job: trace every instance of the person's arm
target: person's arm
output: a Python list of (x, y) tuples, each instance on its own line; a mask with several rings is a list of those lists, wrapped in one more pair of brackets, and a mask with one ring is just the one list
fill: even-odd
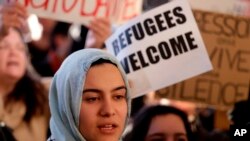
[(107, 38), (112, 34), (112, 29), (111, 24), (109, 20), (104, 18), (97, 18), (90, 22), (89, 29), (86, 40), (85, 47), (86, 48), (102, 48), (104, 47), (104, 43)]
[(28, 14), (26, 8), (18, 3), (17, 2), (13, 2), (11, 3), (0, 5), (0, 39), (7, 35), (9, 31), (9, 28), (15, 28), (19, 29), (22, 33), (28, 33), (29, 31), (29, 29), (27, 25), (26, 19), (28, 18)]

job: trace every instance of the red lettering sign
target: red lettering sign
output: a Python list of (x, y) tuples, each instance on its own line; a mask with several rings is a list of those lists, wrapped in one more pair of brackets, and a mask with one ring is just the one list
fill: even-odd
[(46, 0), (40, 3), (41, 4), (36, 4), (32, 1), (34, 0), (25, 0), (25, 5), (26, 7), (30, 5), (31, 6), (34, 8), (44, 8), (45, 11), (46, 9), (47, 11), (48, 7), (49, 0)]
[(137, 16), (135, 9), (136, 9), (136, 0), (125, 0), (124, 8), (123, 13), (123, 15), (122, 19), (124, 20), (128, 20), (136, 16)]
[(86, 24), (95, 17), (99, 17), (108, 18), (114, 23), (119, 24), (123, 23), (136, 16), (140, 13), (138, 6), (140, 6), (140, 4), (139, 3), (143, 0), (4, 0), (4, 2), (10, 3), (15, 1), (18, 2), (23, 5), (28, 9), (30, 13), (36, 14), (41, 17), (47, 18), (51, 18), (56, 20), (60, 20), (70, 22), (76, 22)]
[(81, 6), (81, 16), (97, 16), (97, 15), (100, 9), (101, 10), (103, 7), (105, 12), (105, 17), (108, 17), (110, 12), (109, 13), (110, 9), (110, 2), (106, 1), (106, 2), (101, 1), (103, 0), (96, 0), (96, 4), (92, 12), (88, 12), (84, 10), (86, 10), (86, 6), (89, 6), (84, 4), (86, 4), (85, 0), (83, 0), (83, 2)]
[(74, 0), (73, 4), (67, 9), (66, 6), (66, 1), (68, 0), (63, 0), (63, 10), (66, 14), (67, 13), (73, 9), (76, 4), (78, 0)]

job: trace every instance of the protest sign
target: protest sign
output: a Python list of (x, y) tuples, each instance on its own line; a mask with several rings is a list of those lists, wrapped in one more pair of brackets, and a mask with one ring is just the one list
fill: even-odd
[(219, 0), (221, 1), (215, 0), (188, 0), (192, 8), (192, 9), (197, 10), (209, 11), (212, 12), (235, 15), (239, 16), (250, 17), (250, 0)]
[[(142, 0), (14, 0), (28, 8), (29, 12), (45, 18), (49, 18), (62, 21), (75, 23), (79, 23), (83, 24), (88, 25), (89, 21), (96, 17), (101, 17), (108, 18), (115, 24), (120, 24), (124, 23), (130, 19), (133, 18), (141, 13)], [(3, 0), (9, 3), (13, 0)]]
[[(228, 14), (233, 14), (234, 12), (234, 8), (233, 8), (235, 1), (236, 0), (219, 0), (221, 1), (215, 0), (188, 0), (190, 4), (192, 9), (196, 10), (200, 10), (214, 12)], [(222, 5), (223, 3), (223, 7)]]
[(196, 19), (203, 38), (213, 65), (213, 71), (193, 78), (178, 84), (160, 90), (156, 92), (158, 96), (182, 100), (189, 100), (208, 105), (211, 105), (222, 108), (229, 108), (233, 106), (235, 102), (242, 100), (246, 100), (248, 98), (250, 75), (250, 19), (237, 17), (215, 13), (208, 12), (195, 10), (194, 13)]
[(168, 86), (212, 69), (210, 61), (200, 34), (191, 10), (186, 0), (175, 0), (151, 10), (136, 18), (119, 28), (117, 30), (106, 42), (107, 50), (116, 56), (121, 63), (130, 80), (132, 88), (132, 96), (135, 97), (142, 95), (151, 91), (159, 89)]

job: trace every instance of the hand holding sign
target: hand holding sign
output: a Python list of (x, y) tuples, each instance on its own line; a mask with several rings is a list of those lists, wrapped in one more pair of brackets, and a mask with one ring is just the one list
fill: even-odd
[(19, 29), (21, 32), (25, 34), (29, 32), (29, 29), (26, 20), (28, 18), (28, 14), (27, 11), (24, 6), (20, 5), (19, 3), (13, 2), (12, 3), (4, 4), (0, 6), (0, 37), (2, 37), (8, 34), (9, 28), (11, 28), (11, 27)]
[(108, 19), (104, 18), (96, 18), (90, 22), (89, 29), (90, 29), (87, 35), (87, 38), (85, 48), (102, 48), (104, 44), (104, 41), (111, 35), (112, 31), (111, 23)]

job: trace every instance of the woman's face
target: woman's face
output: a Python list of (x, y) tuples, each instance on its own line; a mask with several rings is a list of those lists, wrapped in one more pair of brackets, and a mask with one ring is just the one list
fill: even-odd
[(146, 140), (144, 141), (188, 141), (187, 136), (186, 130), (185, 129), (184, 124), (180, 117), (174, 114), (168, 114), (164, 115), (160, 115), (153, 118), (147, 134), (146, 136)]
[(113, 65), (108, 63), (103, 63), (105, 64), (96, 65), (90, 68), (87, 74), (84, 86), (81, 109), (80, 114), (80, 131), (84, 138), (89, 141), (118, 141), (124, 129), (128, 111), (127, 107), (126, 94), (126, 89), (125, 84), (121, 75), (117, 67)]
[(7, 79), (13, 81), (18, 81), (24, 74), (26, 69), (27, 61), (27, 56), (24, 42), (23, 42), (19, 33), (15, 30), (11, 28), (9, 31), (9, 34), (2, 39), (0, 41), (0, 77), (6, 80)]

